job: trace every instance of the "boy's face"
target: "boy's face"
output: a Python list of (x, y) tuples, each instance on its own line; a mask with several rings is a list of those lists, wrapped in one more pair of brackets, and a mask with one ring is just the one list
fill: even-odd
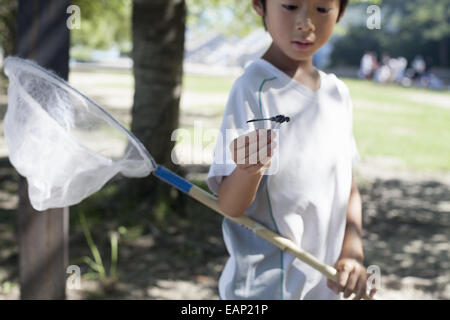
[[(313, 54), (323, 46), (330, 38), (338, 16), (340, 0), (266, 0), (265, 20), (268, 31), (272, 37), (274, 43), (286, 56), (295, 61), (307, 60), (312, 59)], [(259, 0), (253, 0), (253, 6), (259, 15), (264, 16), (264, 10)], [(302, 45), (298, 42), (307, 42), (311, 45)]]

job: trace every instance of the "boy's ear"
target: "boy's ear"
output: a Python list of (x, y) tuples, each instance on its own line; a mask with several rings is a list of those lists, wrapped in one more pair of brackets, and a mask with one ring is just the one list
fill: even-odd
[(252, 5), (254, 9), (257, 13), (259, 16), (264, 17), (265, 15), (264, 8), (260, 0), (252, 0)]

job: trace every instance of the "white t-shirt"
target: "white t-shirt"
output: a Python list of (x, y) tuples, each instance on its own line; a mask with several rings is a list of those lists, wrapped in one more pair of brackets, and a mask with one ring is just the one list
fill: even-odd
[[(223, 138), (227, 137), (227, 141), (217, 141), (214, 160), (208, 174), (207, 183), (211, 191), (216, 194), (223, 177), (232, 173), (236, 167), (229, 150), (229, 144), (234, 138), (257, 129), (274, 127), (273, 121), (245, 122), (251, 119), (272, 117), (280, 114), (290, 117), (290, 122), (281, 124), (278, 131), (277, 144), (271, 167), (261, 181), (254, 201), (245, 214), (292, 241), (300, 247), (329, 265), (335, 264), (342, 248), (352, 177), (352, 164), (356, 165), (360, 159), (353, 134), (352, 119), (352, 104), (347, 86), (333, 74), (326, 74), (320, 70), (321, 87), (316, 91), (311, 90), (263, 59), (258, 59), (248, 66), (234, 84), (224, 113), (221, 132)], [(225, 244), (230, 255), (219, 281), (219, 291), (221, 299), (338, 299), (341, 295), (335, 295), (326, 285), (326, 278), (317, 271), (248, 230), (225, 218), (222, 227)]]

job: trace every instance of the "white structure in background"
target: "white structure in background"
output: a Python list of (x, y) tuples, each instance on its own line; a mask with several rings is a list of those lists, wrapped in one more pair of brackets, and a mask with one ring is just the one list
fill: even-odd
[[(263, 28), (259, 28), (251, 33), (244, 37), (232, 36), (226, 36), (216, 32), (208, 33), (208, 34), (187, 30), (185, 42), (184, 71), (188, 73), (211, 75), (238, 75), (242, 73), (244, 67), (252, 61), (262, 56), (270, 45), (272, 40), (269, 34)], [(127, 69), (131, 69), (133, 65), (133, 60), (129, 57), (121, 56), (118, 48), (112, 48), (108, 50), (93, 50), (89, 62), (79, 62), (72, 59), (70, 64), (71, 68), (76, 67), (80, 68), (96, 66), (102, 68)], [(329, 63), (329, 58), (333, 48), (331, 41), (316, 53), (313, 59), (314, 65), (320, 68), (326, 67)], [(332, 40), (338, 38), (333, 35)]]
[(241, 38), (234, 36), (227, 37), (218, 33), (214, 33), (202, 36), (187, 32), (185, 50), (185, 70), (189, 72), (212, 73), (240, 73), (247, 63), (261, 56), (271, 43), (270, 35), (262, 29), (258, 29), (245, 37)]
[(234, 47), (235, 49), (234, 54), (232, 57), (232, 62), (240, 66), (244, 67), (248, 63), (262, 56), (264, 52), (268, 49), (272, 41), (271, 37), (265, 30), (261, 28), (250, 34), (237, 43)]
[[(198, 35), (193, 32), (188, 31), (186, 35), (185, 54), (184, 67), (186, 72), (190, 73), (219, 74), (239, 74), (247, 64), (263, 55), (270, 45), (272, 40), (269, 34), (262, 27), (242, 38), (235, 36), (231, 36), (227, 37), (218, 33), (213, 33), (205, 35)], [(314, 59), (314, 64), (319, 68), (327, 67), (329, 63), (334, 41), (330, 41), (315, 54)], [(333, 36), (331, 40), (336, 40), (337, 36)]]
[(107, 61), (111, 61), (119, 59), (121, 54), (120, 53), (120, 49), (116, 47), (114, 47), (108, 50), (93, 50), (91, 56), (91, 60), (97, 62)]

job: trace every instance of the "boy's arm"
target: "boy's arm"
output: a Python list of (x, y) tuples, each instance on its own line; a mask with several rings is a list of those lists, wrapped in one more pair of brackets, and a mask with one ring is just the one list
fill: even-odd
[(219, 187), (218, 201), (220, 209), (230, 216), (235, 217), (241, 216), (244, 212), (251, 204), (254, 201), (259, 184), (264, 174), (259, 174), (249, 173), (246, 169), (243, 170), (237, 167), (229, 176), (224, 177), (222, 182)]
[[(218, 200), (219, 208), (228, 215), (232, 217), (237, 217), (242, 216), (245, 211), (255, 199), (258, 187), (265, 172), (271, 166), (271, 158), (276, 147), (276, 142), (271, 140), (276, 137), (276, 133), (263, 129), (250, 132), (245, 138), (240, 140), (242, 143), (245, 139), (245, 144), (240, 143), (236, 138), (230, 145), (230, 150), (232, 154), (233, 160), (236, 164), (235, 170), (228, 176), (224, 177), (219, 187), (218, 196)], [(252, 165), (250, 161), (256, 155), (257, 163)], [(266, 139), (261, 139), (266, 134)]]
[[(360, 194), (352, 175), (352, 186), (346, 215), (347, 217), (345, 232), (341, 253), (334, 267), (338, 272), (338, 283), (328, 280), (328, 287), (337, 293), (344, 292), (344, 298), (348, 298), (353, 292), (355, 295), (354, 299), (361, 299), (366, 294), (366, 288), (367, 274), (363, 262), (364, 257), (363, 253), (362, 236), (362, 203)], [(374, 287), (370, 292), (370, 297), (375, 294), (376, 290)]]
[(353, 258), (357, 260), (362, 264), (364, 256), (363, 254), (362, 235), (362, 204), (361, 197), (356, 183), (352, 175), (352, 183), (348, 206), (346, 216), (347, 217), (346, 224), (345, 232), (341, 256), (344, 256), (348, 258)]

